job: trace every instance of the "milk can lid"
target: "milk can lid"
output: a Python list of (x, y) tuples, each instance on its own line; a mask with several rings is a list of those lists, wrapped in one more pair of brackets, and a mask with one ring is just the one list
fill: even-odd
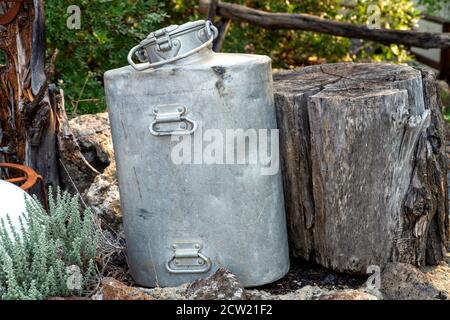
[[(199, 21), (190, 22), (180, 25), (174, 25), (152, 32), (137, 46), (132, 49), (128, 56), (128, 61), (132, 67), (139, 71), (169, 63), (185, 58), (205, 48), (211, 48), (213, 39), (217, 37), (218, 33), (217, 28), (214, 27), (210, 21), (198, 20)], [(136, 58), (146, 65), (138, 65), (134, 63), (133, 58)]]
[(172, 25), (150, 33), (145, 40), (141, 41), (141, 45), (148, 45), (156, 42), (157, 38), (162, 34), (166, 34), (170, 36), (178, 36), (183, 33), (196, 31), (201, 29), (205, 27), (206, 21), (202, 20), (197, 20), (199, 21), (190, 22), (180, 25)]

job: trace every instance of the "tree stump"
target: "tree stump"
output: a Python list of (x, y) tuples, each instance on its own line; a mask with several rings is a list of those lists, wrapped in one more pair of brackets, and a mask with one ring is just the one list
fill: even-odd
[(57, 185), (59, 181), (56, 141), (56, 122), (55, 111), (51, 103), (48, 88), (51, 69), (45, 70), (45, 56), (44, 5), (43, 1), (28, 1), (18, 2), (2, 1), (0, 5), (0, 15), (9, 19), (3, 19), (5, 24), (0, 25), (0, 50), (6, 57), (6, 65), (0, 65), (0, 162), (9, 162), (25, 164), (33, 168), (41, 174), (47, 183)]
[(415, 265), (436, 264), (444, 258), (445, 242), (448, 235), (448, 214), (444, 125), (440, 109), (440, 101), (434, 76), (430, 72), (405, 66), (385, 64), (356, 64), (338, 63), (281, 72), (275, 75), (275, 101), (280, 132), (280, 149), (284, 174), (285, 198), (291, 247), (294, 256), (310, 260), (338, 271), (366, 274), (368, 266), (375, 265), (382, 268), (389, 262), (403, 262)]
[[(6, 63), (0, 66), (0, 162), (10, 162), (24, 164), (33, 168), (42, 176), (48, 185), (63, 185), (76, 192), (72, 186), (79, 181), (73, 181), (72, 176), (80, 176), (91, 182), (98, 173), (83, 157), (79, 147), (70, 130), (64, 108), (64, 97), (50, 82), (53, 70), (55, 54), (49, 67), (45, 69), (45, 27), (44, 0), (37, 1), (0, 1), (0, 54), (5, 56)], [(10, 176), (12, 172), (0, 172), (0, 179)], [(60, 171), (60, 164), (64, 165)]]

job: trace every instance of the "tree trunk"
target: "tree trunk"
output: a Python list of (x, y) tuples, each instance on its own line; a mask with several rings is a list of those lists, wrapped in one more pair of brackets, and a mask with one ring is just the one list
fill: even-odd
[[(44, 1), (39, 0), (24, 1), (17, 15), (11, 20), (11, 14), (14, 10), (15, 2), (0, 3), (0, 16), (5, 25), (0, 25), (0, 50), (5, 53), (7, 62), (5, 66), (0, 66), (0, 162), (10, 162), (24, 164), (33, 168), (43, 177), (47, 185), (60, 185), (75, 193), (84, 190), (79, 190), (78, 186), (92, 181), (98, 173), (86, 160), (82, 154), (78, 144), (70, 129), (64, 107), (64, 94), (53, 86), (49, 85), (55, 56), (53, 57), (49, 67), (45, 70), (45, 32)], [(11, 173), (1, 173), (6, 176)]]
[(275, 76), (275, 97), (278, 121), (281, 132), (280, 144), (291, 247), (294, 255), (337, 270), (365, 274), (368, 266), (375, 265), (382, 267), (389, 262), (404, 262), (416, 265), (435, 264), (443, 259), (448, 231), (448, 214), (445, 147), (443, 125), (436, 82), (433, 75), (426, 71), (398, 65), (380, 64), (348, 64), (342, 63), (311, 67), (280, 73)]
[[(59, 175), (58, 171), (55, 124), (55, 112), (50, 103), (48, 91), (48, 76), (44, 70), (45, 58), (45, 41), (43, 1), (25, 1), (14, 19), (6, 25), (0, 26), (0, 48), (6, 55), (6, 66), (0, 67), (0, 161), (25, 164), (33, 168), (41, 174), (47, 183), (55, 185), (59, 183)], [(0, 14), (6, 13), (14, 3), (2, 2), (0, 6)]]

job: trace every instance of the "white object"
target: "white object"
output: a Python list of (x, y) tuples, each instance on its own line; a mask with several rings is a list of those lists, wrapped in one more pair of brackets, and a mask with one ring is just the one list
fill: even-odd
[(12, 224), (16, 230), (16, 231), (20, 231), (20, 226), (19, 217), (26, 211), (25, 199), (32, 199), (29, 195), (20, 188), (13, 184), (0, 179), (0, 220), (3, 219), (7, 224), (7, 214), (10, 217)]

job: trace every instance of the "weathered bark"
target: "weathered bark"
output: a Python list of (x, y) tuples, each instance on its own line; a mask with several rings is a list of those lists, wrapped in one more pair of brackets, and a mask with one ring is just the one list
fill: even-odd
[(416, 265), (434, 264), (443, 259), (448, 228), (448, 210), (444, 134), (436, 81), (430, 73), (403, 66), (384, 64), (348, 64), (342, 63), (311, 67), (280, 73), (275, 76), (275, 97), (279, 126), (281, 130), (281, 149), (289, 232), (292, 250), (295, 255), (337, 270), (364, 273), (369, 265), (385, 266), (388, 262), (404, 262)]
[[(0, 67), (0, 161), (21, 163), (32, 167), (42, 175), (47, 183), (55, 185), (59, 183), (55, 127), (55, 112), (50, 103), (48, 92), (48, 83), (51, 71), (45, 69), (45, 39), (43, 1), (34, 0), (24, 2), (17, 16), (9, 23), (0, 27), (0, 49), (6, 53), (7, 61), (6, 66)], [(14, 4), (3, 1), (0, 5), (0, 14), (4, 14)]]
[[(425, 48), (446, 48), (450, 47), (450, 35), (442, 33), (418, 32), (414, 31), (383, 29), (369, 29), (367, 26), (329, 20), (315, 16), (306, 14), (271, 13), (246, 7), (246, 6), (212, 0), (200, 0), (200, 10), (209, 16), (213, 16), (211, 11), (215, 9), (215, 14), (220, 17), (237, 21), (249, 22), (253, 25), (269, 29), (294, 29), (318, 32), (338, 36), (370, 40), (386, 44), (390, 44), (394, 43)], [(211, 5), (211, 1), (218, 2)]]
[[(9, 23), (0, 27), (0, 47), (7, 55), (7, 66), (0, 66), (0, 162), (9, 162), (25, 164), (33, 168), (43, 176), (47, 185), (60, 185), (74, 193), (83, 192), (99, 172), (88, 163), (80, 151), (80, 147), (71, 131), (64, 107), (64, 94), (49, 83), (53, 70), (55, 55), (53, 56), (48, 68), (45, 70), (45, 27), (44, 8), (42, 0), (25, 1), (14, 19), (8, 18)], [(12, 7), (14, 3), (0, 3), (0, 17)], [(8, 176), (8, 172), (0, 173), (2, 178)]]

